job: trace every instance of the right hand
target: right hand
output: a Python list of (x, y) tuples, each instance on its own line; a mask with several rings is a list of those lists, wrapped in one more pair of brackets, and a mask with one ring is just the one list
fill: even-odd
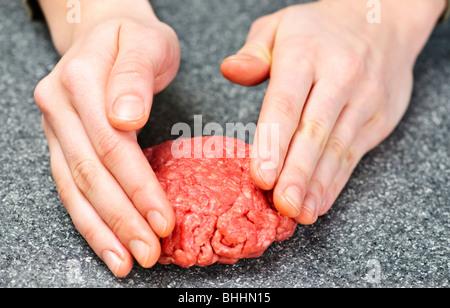
[(43, 115), (42, 120), (50, 151), (52, 173), (62, 202), (68, 211), (77, 229), (97, 254), (117, 277), (127, 276), (133, 265), (133, 256), (142, 267), (150, 267), (156, 263), (160, 255), (159, 237), (165, 237), (171, 233), (175, 223), (174, 213), (162, 187), (156, 177), (137, 142), (137, 130), (143, 127), (149, 118), (153, 95), (167, 86), (173, 79), (178, 69), (180, 58), (179, 44), (175, 31), (156, 19), (144, 22), (130, 19), (114, 19), (106, 20), (78, 36), (51, 73), (38, 84), (35, 91), (35, 100)]

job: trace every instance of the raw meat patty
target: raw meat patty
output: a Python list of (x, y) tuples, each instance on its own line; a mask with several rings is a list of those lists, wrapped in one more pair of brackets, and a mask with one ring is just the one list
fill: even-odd
[[(187, 139), (182, 144), (169, 141), (143, 151), (167, 194), (169, 200), (173, 205), (176, 215), (176, 224), (173, 232), (169, 237), (161, 239), (162, 251), (159, 263), (164, 264), (174, 263), (182, 267), (199, 266), (207, 266), (216, 262), (228, 264), (234, 263), (243, 258), (259, 257), (273, 241), (282, 241), (292, 236), (297, 225), (295, 221), (280, 214), (274, 209), (271, 200), (271, 192), (262, 191), (252, 181), (249, 170), (249, 145), (236, 139), (218, 136)], [(186, 158), (175, 158), (172, 154), (172, 145), (184, 153)], [(232, 147), (225, 146), (227, 141), (232, 143)], [(195, 150), (198, 158), (193, 158)]]

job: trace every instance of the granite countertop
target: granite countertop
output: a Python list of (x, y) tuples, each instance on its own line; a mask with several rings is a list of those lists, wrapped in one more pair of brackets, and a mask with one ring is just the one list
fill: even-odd
[[(438, 26), (418, 60), (415, 70), (415, 86), (410, 107), (394, 133), (361, 161), (345, 189), (329, 213), (312, 226), (299, 226), (292, 238), (282, 243), (275, 243), (258, 259), (242, 260), (233, 265), (216, 264), (209, 267), (184, 269), (174, 266), (157, 265), (150, 269), (144, 269), (136, 265), (130, 275), (123, 279), (115, 278), (77, 232), (59, 199), (51, 174), (47, 144), (40, 124), (40, 112), (34, 103), (33, 90), (38, 81), (49, 73), (59, 59), (52, 45), (46, 26), (42, 23), (29, 21), (20, 1), (0, 1), (0, 273), (0, 287), (301, 287), (450, 287), (450, 23)], [(266, 84), (251, 88), (240, 87), (230, 83), (221, 76), (219, 68), (222, 59), (239, 49), (253, 20), (297, 1), (247, 0), (243, 1), (225, 0), (153, 0), (155, 11), (161, 19), (174, 27), (180, 37), (182, 52), (182, 62), (178, 76), (166, 90), (156, 96), (150, 122), (139, 139), (142, 146), (146, 147), (172, 138), (170, 128), (177, 122), (192, 123), (194, 114), (201, 114), (204, 122), (216, 122), (223, 125), (228, 122), (256, 123)]]

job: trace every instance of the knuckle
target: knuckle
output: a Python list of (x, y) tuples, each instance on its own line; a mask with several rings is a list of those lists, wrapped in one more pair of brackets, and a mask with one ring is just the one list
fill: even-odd
[[(98, 230), (94, 227), (90, 225), (88, 225), (83, 228), (79, 227), (76, 228), (80, 231), (80, 232), (85, 240), (89, 243), (95, 243), (95, 241), (98, 235)], [(76, 222), (75, 224), (77, 225)]]
[(115, 234), (120, 234), (121, 232), (125, 227), (128, 220), (128, 215), (125, 213), (121, 212), (117, 212), (115, 213), (111, 213), (110, 216), (110, 222), (109, 222), (111, 229), (114, 233)]
[(119, 154), (122, 148), (120, 139), (112, 132), (102, 132), (104, 133), (99, 133), (99, 137), (97, 139), (97, 152), (102, 162), (109, 165), (116, 163), (120, 156)]
[(328, 146), (327, 146), (331, 152), (336, 158), (339, 162), (343, 160), (345, 155), (347, 151), (347, 144), (340, 137), (334, 136), (333, 135), (328, 142)]
[(109, 222), (110, 227), (114, 234), (118, 235), (121, 234), (130, 233), (130, 226), (137, 226), (139, 225), (134, 214), (133, 216), (132, 213), (127, 212), (123, 211), (115, 211), (112, 213), (110, 213)]
[(263, 59), (271, 59), (271, 53), (264, 44), (258, 41), (254, 40), (253, 41), (249, 41), (244, 45), (240, 51), (241, 52), (245, 52), (253, 55)]
[(298, 123), (298, 119), (300, 118), (300, 111), (296, 103), (295, 102), (295, 97), (296, 96), (285, 93), (281, 96), (278, 96), (278, 97), (274, 99), (273, 104), (275, 111), (279, 114), (290, 123), (294, 123), (297, 127)]
[(51, 101), (52, 87), (51, 80), (50, 82), (49, 77), (45, 78), (39, 82), (34, 91), (34, 98), (37, 105), (44, 115), (48, 114), (51, 110), (50, 106), (49, 105)]
[[(61, 200), (61, 202), (67, 210), (68, 211), (70, 211), (70, 207), (71, 201), (70, 203), (71, 198), (71, 194), (68, 187), (66, 185), (62, 185), (62, 180), (58, 177), (54, 171), (52, 171), (53, 175), (53, 180), (55, 181), (56, 189), (58, 193), (59, 200)], [(53, 166), (52, 169), (54, 169)]]
[(165, 23), (161, 22), (161, 30), (158, 34), (158, 39), (160, 43), (162, 49), (162, 53), (161, 68), (175, 67), (179, 67), (179, 61), (181, 51), (180, 50), (179, 40), (177, 35), (174, 29)]
[[(168, 26), (162, 23), (156, 28), (142, 28), (137, 34), (138, 42), (148, 42), (151, 46), (144, 46), (140, 48), (135, 48), (131, 50), (128, 50), (128, 58), (131, 60), (128, 64), (128, 68), (133, 72), (141, 75), (148, 74), (149, 68), (155, 72), (159, 72), (168, 60), (168, 58), (175, 58), (174, 54), (175, 54), (173, 43), (177, 41), (176, 39), (171, 39), (176, 33)], [(125, 65), (124, 72), (127, 72), (127, 65)]]
[(79, 90), (84, 91), (84, 87), (86, 76), (86, 68), (87, 64), (85, 60), (78, 58), (73, 58), (68, 61), (62, 65), (59, 77), (62, 85), (68, 92), (73, 93)]
[(56, 159), (52, 153), (51, 151), (50, 153), (50, 162), (52, 177), (56, 186), (57, 192), (60, 200), (67, 210), (69, 212), (71, 208), (70, 209), (72, 202), (69, 201), (71, 201), (72, 195), (70, 185), (67, 185), (67, 183), (62, 175), (59, 171), (59, 168), (60, 162), (56, 160)]
[[(68, 211), (69, 211), (70, 198), (69, 192), (65, 186), (61, 185), (58, 183), (56, 185), (59, 198)], [(56, 184), (56, 179), (55, 182)]]
[(354, 163), (356, 155), (355, 156), (355, 151), (354, 147), (351, 147), (347, 152), (345, 158), (345, 162), (346, 166), (352, 166)]
[(375, 97), (380, 91), (384, 92), (385, 88), (385, 84), (382, 80), (384, 79), (378, 74), (374, 73), (369, 73), (365, 76), (366, 82), (366, 92), (365, 92), (367, 97)]
[(166, 34), (165, 40), (172, 39), (177, 39), (178, 37), (176, 32), (169, 24), (160, 21), (159, 23), (159, 27), (164, 34)]
[[(156, 44), (164, 46), (167, 42), (168, 40), (166, 36), (163, 31), (162, 31), (158, 28), (149, 27), (145, 27), (140, 30), (139, 35), (142, 40), (151, 42), (154, 44)], [(163, 26), (162, 22), (160, 26)]]
[(345, 51), (335, 58), (336, 62), (336, 74), (339, 78), (335, 79), (340, 81), (337, 85), (346, 85), (350, 83), (355, 82), (361, 75), (365, 68), (365, 64), (363, 58), (355, 52), (351, 51)]
[(375, 110), (379, 108), (383, 103), (387, 101), (388, 94), (386, 90), (386, 85), (382, 78), (377, 75), (369, 73), (363, 78), (365, 79), (363, 87), (361, 89), (361, 97), (366, 101), (370, 101), (370, 105), (365, 108), (373, 108), (370, 110)]
[(328, 138), (329, 133), (328, 130), (325, 125), (322, 121), (310, 119), (311, 120), (305, 120), (301, 122), (299, 130), (300, 130), (300, 133), (304, 134), (308, 139), (313, 140), (316, 145), (321, 149), (322, 149), (326, 142)]
[(392, 132), (395, 128), (395, 126), (392, 122), (394, 121), (390, 118), (390, 114), (385, 113), (384, 110), (379, 110), (373, 115), (367, 123), (371, 125), (378, 133), (376, 138), (372, 138), (372, 142), (369, 143), (369, 150), (370, 150), (377, 146), (380, 142), (388, 137)]
[(310, 183), (308, 191), (309, 191), (308, 193), (313, 196), (318, 200), (320, 200), (320, 198), (316, 198), (322, 196), (325, 194), (325, 187), (322, 182), (318, 179), (317, 178), (313, 178)]
[(345, 52), (341, 59), (343, 65), (346, 69), (349, 74), (357, 75), (359, 73), (363, 70), (364, 66), (364, 62), (361, 56), (354, 52)]
[(345, 162), (344, 169), (346, 174), (351, 174), (356, 167), (359, 162), (367, 151), (362, 149), (360, 146), (355, 145), (351, 147), (350, 147), (346, 154), (344, 162)]
[(128, 195), (131, 200), (136, 200), (136, 196), (144, 192), (147, 187), (147, 183), (143, 182), (145, 183), (139, 183), (133, 187), (130, 191)]
[(81, 160), (73, 164), (72, 169), (72, 173), (73, 179), (78, 188), (86, 195), (88, 195), (94, 185), (93, 181), (97, 176), (97, 166), (94, 161), (88, 160)]
[[(123, 80), (132, 80), (146, 79), (149, 73), (150, 69), (148, 65), (143, 61), (144, 57), (140, 56), (142, 52), (133, 50), (129, 51), (127, 59), (121, 61), (120, 65), (114, 66), (114, 72), (115, 76)], [(148, 55), (145, 56), (148, 57)]]
[(253, 22), (251, 26), (250, 31), (258, 31), (269, 22), (270, 16), (271, 15), (268, 15), (257, 18), (254, 22)]

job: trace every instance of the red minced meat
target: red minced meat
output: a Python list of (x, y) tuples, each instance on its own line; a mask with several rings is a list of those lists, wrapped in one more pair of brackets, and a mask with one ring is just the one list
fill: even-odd
[[(282, 241), (292, 236), (297, 225), (296, 221), (282, 215), (276, 211), (271, 200), (272, 192), (266, 192), (257, 187), (252, 180), (249, 171), (251, 146), (237, 139), (218, 136), (187, 139), (177, 139), (177, 145), (171, 140), (143, 151), (167, 195), (169, 200), (174, 208), (176, 216), (176, 223), (173, 233), (168, 237), (161, 239), (162, 251), (159, 261), (162, 264), (176, 264), (182, 267), (206, 266), (216, 263), (233, 264), (240, 259), (259, 257), (275, 241)], [(180, 158), (178, 154), (172, 155), (172, 146), (186, 155)], [(194, 148), (198, 154), (194, 157)]]

